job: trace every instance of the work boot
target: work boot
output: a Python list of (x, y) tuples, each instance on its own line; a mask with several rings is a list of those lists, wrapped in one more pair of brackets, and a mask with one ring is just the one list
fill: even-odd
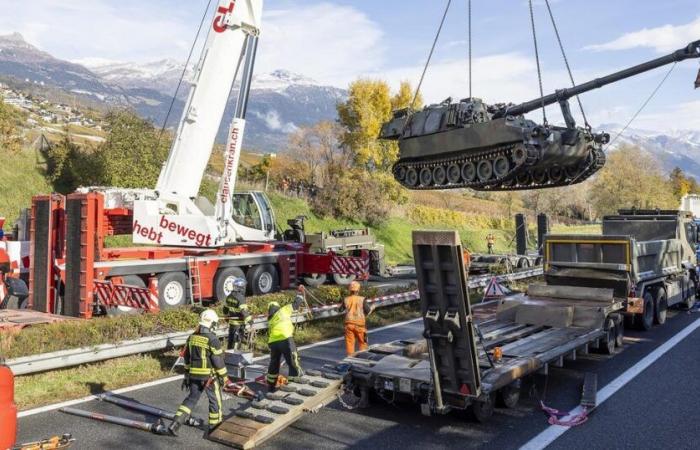
[(177, 415), (171, 424), (168, 428), (168, 432), (173, 436), (178, 436), (178, 432), (182, 425), (187, 419), (187, 417), (183, 414), (179, 415)]
[(268, 387), (267, 391), (268, 393), (272, 393), (276, 392), (277, 388), (276, 383), (268, 383)]

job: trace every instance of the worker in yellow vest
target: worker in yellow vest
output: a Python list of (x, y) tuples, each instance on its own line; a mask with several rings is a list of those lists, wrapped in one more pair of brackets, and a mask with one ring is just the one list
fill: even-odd
[(345, 311), (345, 337), (346, 351), (348, 355), (355, 353), (356, 341), (360, 351), (368, 349), (366, 322), (366, 316), (373, 310), (364, 297), (359, 296), (360, 284), (356, 281), (352, 281), (349, 286), (350, 295), (344, 299), (341, 309), (341, 311)]
[(296, 347), (293, 336), (295, 327), (292, 318), (294, 311), (299, 309), (302, 302), (299, 296), (296, 296), (294, 303), (283, 306), (276, 302), (271, 302), (268, 306), (268, 344), (270, 352), (269, 366), (266, 378), (270, 392), (274, 392), (279, 384), (281, 360), (283, 356), (289, 368), (288, 377), (289, 381), (299, 381), (304, 373), (300, 363), (300, 359)]

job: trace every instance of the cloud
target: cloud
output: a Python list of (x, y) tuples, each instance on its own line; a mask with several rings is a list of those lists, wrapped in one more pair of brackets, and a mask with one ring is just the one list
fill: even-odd
[(624, 34), (617, 38), (606, 43), (587, 46), (583, 49), (597, 51), (624, 50), (635, 48), (650, 48), (659, 53), (666, 53), (680, 48), (697, 39), (700, 35), (700, 16), (690, 23), (675, 26), (670, 24), (652, 28), (648, 28)]
[(258, 118), (263, 120), (268, 129), (273, 131), (287, 133), (291, 133), (297, 130), (298, 128), (295, 124), (291, 122), (283, 123), (277, 110), (270, 110), (265, 113), (262, 113), (257, 111), (253, 111), (253, 114)]

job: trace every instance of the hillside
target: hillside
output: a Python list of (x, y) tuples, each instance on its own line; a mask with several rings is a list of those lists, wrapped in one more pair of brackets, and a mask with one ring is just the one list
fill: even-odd
[(38, 194), (47, 194), (52, 192), (51, 186), (42, 173), (44, 161), (39, 152), (29, 151), (24, 151), (17, 154), (10, 154), (0, 150), (0, 217), (7, 218), (6, 231), (10, 228), (19, 214), (20, 209), (30, 207), (32, 196)]

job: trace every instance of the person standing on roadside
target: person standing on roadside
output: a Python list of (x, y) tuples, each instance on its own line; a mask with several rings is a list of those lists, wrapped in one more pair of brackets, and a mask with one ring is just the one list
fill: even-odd
[(347, 356), (355, 353), (356, 342), (360, 351), (368, 349), (366, 322), (366, 317), (371, 313), (372, 309), (365, 298), (359, 295), (360, 285), (357, 281), (352, 281), (349, 286), (350, 295), (344, 299), (341, 310), (345, 312), (345, 340)]

